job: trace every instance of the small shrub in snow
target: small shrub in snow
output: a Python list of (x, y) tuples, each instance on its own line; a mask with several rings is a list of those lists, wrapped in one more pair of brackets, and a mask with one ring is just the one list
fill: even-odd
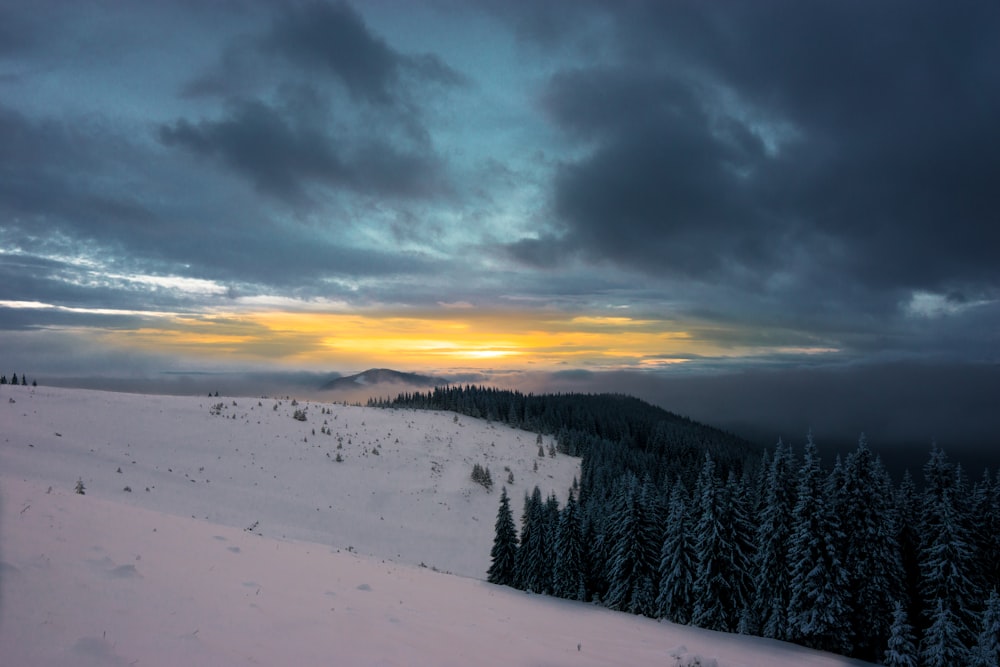
[(85, 487), (82, 481), (82, 478), (78, 478), (75, 488), (75, 493), (82, 495), (85, 495)]

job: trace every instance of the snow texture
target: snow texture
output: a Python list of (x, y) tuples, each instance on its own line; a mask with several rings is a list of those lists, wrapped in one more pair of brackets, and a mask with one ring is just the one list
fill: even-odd
[[(542, 460), (534, 474), (535, 435), (448, 414), (375, 410), (319, 404), (292, 406), (289, 400), (247, 399), (144, 396), (61, 389), (6, 390), (0, 405), (0, 653), (4, 665), (235, 665), (239, 664), (462, 665), (713, 665), (717, 667), (802, 666), (828, 667), (864, 664), (772, 640), (717, 633), (619, 613), (591, 605), (528, 594), (484, 582), (499, 493), (489, 494), (468, 477), (474, 461), (513, 468), (518, 484), (510, 493), (515, 500), (536, 483), (564, 497), (580, 462), (565, 456)], [(308, 410), (306, 423), (291, 419), (295, 408)], [(72, 491), (78, 477), (86, 483), (86, 496)], [(325, 418), (333, 435), (320, 432)]]

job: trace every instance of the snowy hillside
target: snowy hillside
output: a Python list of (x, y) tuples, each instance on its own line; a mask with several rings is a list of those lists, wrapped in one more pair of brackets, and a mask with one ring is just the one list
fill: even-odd
[[(273, 537), (300, 539), (474, 577), (486, 576), (500, 485), (514, 475), (508, 490), (516, 505), (535, 486), (564, 500), (579, 469), (579, 459), (564, 456), (539, 458), (536, 434), (444, 413), (384, 410), (276, 399), (150, 396), (42, 387), (21, 391), (11, 386), (0, 398), (0, 469), (7, 473), (70, 491), (81, 478), (89, 495), (238, 528)], [(470, 479), (474, 464), (488, 466), (496, 486), (491, 494)], [(305, 422), (293, 418), (296, 410), (305, 411)]]
[[(0, 398), (0, 656), (10, 665), (223, 665), (248, 664), (441, 665), (680, 665), (755, 666), (862, 664), (790, 645), (657, 622), (592, 606), (531, 595), (483, 583), (500, 486), (509, 467), (516, 478), (510, 493), (519, 512), (521, 496), (535, 484), (564, 498), (579, 461), (565, 456), (539, 458), (534, 434), (443, 413), (377, 410), (273, 400), (144, 396), (46, 388), (10, 390)], [(475, 462), (490, 466), (496, 486), (492, 494), (470, 480)], [(78, 478), (84, 482), (86, 496), (72, 492)], [(296, 410), (305, 410), (306, 422), (292, 418)]]

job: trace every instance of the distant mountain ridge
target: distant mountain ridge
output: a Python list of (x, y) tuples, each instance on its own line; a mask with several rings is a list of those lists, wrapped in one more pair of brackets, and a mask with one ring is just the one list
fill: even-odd
[(323, 384), (320, 388), (324, 390), (352, 390), (364, 387), (381, 384), (401, 384), (416, 387), (433, 387), (448, 384), (447, 380), (431, 376), (382, 368), (374, 368), (352, 375), (335, 378)]

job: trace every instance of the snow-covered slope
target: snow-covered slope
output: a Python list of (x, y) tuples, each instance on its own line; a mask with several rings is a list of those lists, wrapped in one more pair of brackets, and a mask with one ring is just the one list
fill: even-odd
[[(517, 513), (524, 495), (536, 485), (564, 501), (579, 469), (579, 458), (539, 456), (536, 434), (445, 413), (373, 409), (277, 399), (156, 396), (54, 388), (8, 387), (0, 395), (0, 471), (70, 491), (81, 478), (89, 495), (238, 528), (268, 536), (300, 539), (474, 577), (486, 576), (500, 487), (512, 471), (515, 482), (507, 486)], [(470, 479), (474, 463), (489, 467), (495, 484), (492, 494)], [(306, 422), (292, 418), (296, 410), (305, 410)]]
[[(86, 391), (25, 388), (0, 394), (0, 664), (7, 665), (433, 665), (600, 665), (835, 666), (863, 664), (781, 643), (661, 623), (592, 606), (530, 595), (482, 582), (498, 497), (468, 480), (473, 461), (488, 463), (498, 483), (505, 464), (515, 472), (515, 506), (526, 488), (545, 481), (563, 497), (578, 464), (568, 457), (538, 459), (534, 435), (445, 414), (360, 409), (309, 404), (306, 422), (295, 421), (288, 401), (237, 399), (210, 399), (123, 395)], [(422, 562), (470, 576), (448, 575), (412, 564)], [(72, 493), (77, 477), (83, 477), (87, 495)], [(325, 418), (335, 435), (320, 433)], [(342, 450), (335, 449), (337, 433), (345, 439)], [(340, 451), (345, 462), (327, 459)]]

